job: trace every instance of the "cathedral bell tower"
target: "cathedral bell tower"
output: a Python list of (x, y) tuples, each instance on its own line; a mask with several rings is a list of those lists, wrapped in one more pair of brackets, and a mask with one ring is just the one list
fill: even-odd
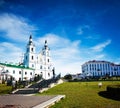
[(27, 43), (26, 49), (26, 53), (24, 55), (24, 66), (27, 67), (35, 69), (36, 58), (35, 51), (35, 46), (32, 39), (32, 37), (30, 34), (28, 45)]
[(43, 73), (43, 78), (48, 79), (52, 78), (53, 77), (52, 68), (51, 60), (50, 53), (50, 49), (47, 44), (47, 40), (45, 40), (45, 42), (44, 46), (42, 50), (43, 62), (43, 68), (44, 66)]

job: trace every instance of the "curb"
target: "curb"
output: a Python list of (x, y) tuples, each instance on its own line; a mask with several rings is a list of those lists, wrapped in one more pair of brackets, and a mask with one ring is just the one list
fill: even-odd
[(60, 101), (60, 100), (65, 98), (65, 95), (59, 95), (49, 100), (38, 105), (32, 108), (46, 108), (51, 106), (55, 104), (56, 102)]

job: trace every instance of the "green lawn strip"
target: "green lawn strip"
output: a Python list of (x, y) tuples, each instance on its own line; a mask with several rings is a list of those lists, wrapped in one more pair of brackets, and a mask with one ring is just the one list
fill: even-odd
[(61, 101), (57, 103), (53, 106), (50, 108), (119, 108), (120, 106), (120, 102), (115, 100), (109, 99), (101, 96), (100, 97), (98, 93), (101, 91), (105, 91), (106, 90), (106, 86), (109, 85), (113, 85), (120, 84), (120, 82), (118, 81), (106, 81), (102, 82), (103, 84), (103, 85), (100, 89), (98, 86), (98, 82), (66, 82), (62, 84), (55, 86), (57, 87), (52, 88), (45, 92), (40, 95), (58, 95), (56, 94), (66, 95), (66, 98)]
[(8, 86), (4, 84), (0, 84), (0, 95), (4, 94), (8, 94), (9, 93), (12, 91), (12, 87), (10, 86)]

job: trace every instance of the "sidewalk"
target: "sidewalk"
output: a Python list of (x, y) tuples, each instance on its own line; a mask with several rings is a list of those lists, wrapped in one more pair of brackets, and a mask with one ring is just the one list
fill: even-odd
[(65, 98), (65, 97), (64, 95), (50, 96), (31, 96), (17, 95), (3, 95), (1, 96), (0, 97), (0, 108), (45, 108), (49, 106), (55, 104), (53, 103), (57, 102), (63, 98)]

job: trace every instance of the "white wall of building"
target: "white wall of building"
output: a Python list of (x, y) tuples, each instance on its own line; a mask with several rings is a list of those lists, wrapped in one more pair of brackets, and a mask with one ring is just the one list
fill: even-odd
[(44, 46), (40, 52), (40, 53), (37, 54), (35, 50), (36, 48), (34, 42), (33, 44), (32, 36), (30, 36), (28, 43), (26, 47), (26, 51), (24, 55), (23, 65), (21, 67), (19, 66), (13, 65), (15, 66), (8, 64), (0, 63), (0, 72), (6, 72), (3, 74), (7, 74), (14, 77), (16, 81), (17, 80), (18, 81), (19, 79), (24, 80), (30, 80), (30, 78), (34, 78), (35, 75), (43, 75), (41, 76), (45, 79), (49, 79), (53, 78), (53, 71), (52, 71), (53, 69), (51, 61), (50, 53), (50, 49), (47, 44), (47, 42), (46, 40)]
[(32, 40), (32, 36), (30, 36), (26, 49), (26, 51), (24, 55), (24, 65), (27, 67), (35, 69), (35, 74), (39, 75), (43, 75), (41, 76), (45, 79), (51, 79), (53, 77), (53, 73), (52, 69), (53, 69), (51, 62), (50, 51), (50, 49), (47, 44), (47, 42), (46, 40), (44, 46), (40, 52), (40, 53), (37, 54), (35, 50), (36, 49), (34, 44)]
[[(10, 78), (11, 75), (16, 81), (21, 80), (22, 81), (26, 80), (30, 80), (30, 79), (34, 78), (35, 74), (34, 70), (33, 69), (23, 68), (18, 67), (20, 66), (15, 66), (15, 67), (11, 65), (10, 67), (6, 65), (9, 65), (7, 64), (4, 64), (0, 65), (1, 66), (4, 68), (0, 68), (1, 74), (1, 76), (8, 77), (7, 79)], [(5, 77), (4, 79), (6, 79)]]
[(107, 74), (110, 76), (120, 76), (120, 65), (115, 64), (107, 61), (100, 61), (92, 60), (94, 61), (89, 61), (83, 64), (82, 67), (82, 72), (85, 76), (89, 75), (87, 76), (105, 76)]

